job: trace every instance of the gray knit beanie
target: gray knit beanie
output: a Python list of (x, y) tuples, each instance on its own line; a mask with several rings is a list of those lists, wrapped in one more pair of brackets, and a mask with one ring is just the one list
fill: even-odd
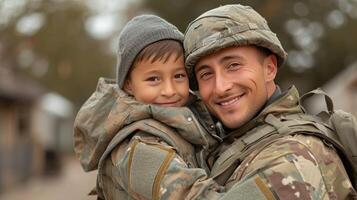
[(135, 17), (128, 22), (123, 29), (119, 37), (119, 42), (117, 62), (117, 82), (120, 88), (122, 88), (127, 75), (137, 55), (148, 45), (158, 41), (168, 39), (172, 40), (176, 40), (182, 43), (183, 39), (183, 35), (176, 27), (165, 20), (157, 16), (151, 15), (142, 15)]

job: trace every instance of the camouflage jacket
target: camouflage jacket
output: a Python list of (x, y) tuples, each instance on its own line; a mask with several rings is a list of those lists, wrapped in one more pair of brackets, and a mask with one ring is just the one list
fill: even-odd
[[(186, 136), (175, 129), (188, 128), (187, 121), (197, 121), (184, 113), (179, 115), (186, 116), (177, 122), (186, 122), (185, 127), (179, 126), (167, 126), (166, 120), (162, 123), (154, 120), (146, 119), (125, 120), (121, 117), (126, 109), (121, 109), (121, 104), (117, 101), (107, 104), (103, 101), (103, 107), (97, 107), (98, 100), (113, 92), (111, 87), (99, 85), (97, 91), (83, 106), (77, 117), (75, 128), (76, 151), (79, 156), (84, 169), (90, 170), (99, 164), (98, 188), (101, 195), (107, 199), (289, 199), (356, 199), (356, 192), (352, 187), (342, 163), (332, 146), (324, 143), (320, 138), (303, 134), (289, 135), (266, 140), (266, 138), (249, 138), (250, 133), (255, 132), (267, 127), (264, 120), (268, 115), (283, 116), (294, 113), (298, 114), (302, 112), (298, 102), (298, 93), (294, 88), (265, 108), (259, 115), (246, 125), (228, 135), (220, 145), (209, 156), (205, 164), (197, 164), (193, 157), (188, 155), (194, 151), (198, 155), (196, 150), (180, 142)], [(197, 146), (203, 146), (207, 152), (211, 151), (213, 146), (201, 139), (201, 143), (196, 141)], [(239, 152), (246, 155), (236, 159), (238, 143), (243, 143), (244, 148)], [(155, 118), (153, 106), (149, 106), (149, 118)], [(157, 135), (156, 131), (166, 133), (169, 136)], [(173, 138), (176, 133), (183, 138), (179, 139)], [(90, 155), (102, 155), (101, 160)], [(205, 170), (197, 167), (206, 166), (210, 169)], [(95, 121), (95, 117), (107, 119)], [(161, 119), (168, 119), (168, 115), (164, 115)], [(140, 125), (135, 125), (134, 121), (138, 121)], [(122, 126), (116, 128), (116, 123)], [(130, 100), (124, 107), (128, 107)], [(108, 114), (99, 115), (103, 112)], [(120, 96), (116, 95), (114, 100)], [(232, 159), (237, 161), (231, 163)]]
[[(211, 177), (219, 184), (225, 186), (228, 192), (224, 195), (224, 199), (356, 199), (357, 195), (350, 181), (343, 164), (334, 147), (321, 138), (309, 133), (318, 133), (320, 127), (315, 128), (320, 125), (309, 120), (303, 121), (306, 117), (299, 103), (299, 96), (296, 88), (292, 87), (289, 91), (266, 107), (250, 122), (229, 134), (217, 149), (208, 157), (208, 162), (211, 169)], [(283, 121), (290, 121), (294, 134), (288, 134), (283, 136), (275, 135), (265, 136), (262, 132), (272, 132), (282, 133), (289, 129)]]
[(74, 149), (85, 171), (90, 171), (98, 168), (97, 191), (99, 197), (107, 199), (167, 199), (189, 197), (202, 197), (204, 190), (218, 190), (222, 189), (207, 177), (207, 170), (199, 168), (200, 161), (200, 155), (211, 150), (217, 142), (199, 123), (197, 119), (188, 107), (168, 108), (140, 103), (131, 98), (124, 92), (118, 89), (117, 84), (101, 78), (93, 95), (86, 101), (77, 114), (74, 127)]

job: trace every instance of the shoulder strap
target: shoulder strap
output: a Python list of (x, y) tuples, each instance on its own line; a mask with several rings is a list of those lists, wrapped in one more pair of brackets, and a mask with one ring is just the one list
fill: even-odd
[(254, 144), (262, 140), (277, 133), (275, 128), (266, 124), (262, 125), (257, 127), (251, 130), (246, 133), (241, 137), (233, 142), (218, 158), (214, 163), (211, 172), (211, 177), (213, 178), (217, 177), (226, 171), (232, 164), (236, 163), (241, 160), (252, 151), (257, 148), (249, 148)]
[[(266, 122), (271, 124), (272, 126), (276, 127), (277, 133), (281, 124), (281, 123), (286, 125), (286, 126), (290, 127), (291, 131), (287, 131), (284, 133), (278, 133), (282, 136), (287, 135), (300, 134), (311, 135), (319, 138), (324, 141), (325, 144), (333, 146), (337, 151), (337, 153), (340, 157), (344, 165), (349, 176), (353, 186), (356, 188), (357, 178), (357, 174), (356, 158), (351, 153), (349, 148), (346, 148), (347, 145), (341, 142), (339, 135), (336, 132), (336, 130), (328, 124), (324, 123), (317, 118), (313, 116), (304, 114), (295, 114), (279, 119), (272, 120), (269, 118), (274, 118), (274, 116), (266, 118)], [(353, 140), (348, 142), (355, 142), (357, 138), (351, 139)], [(326, 99), (331, 99), (325, 94)], [(348, 132), (344, 131), (343, 134), (348, 134)], [(355, 143), (351, 145), (355, 147)], [(334, 113), (334, 111), (328, 111)], [(292, 118), (289, 120), (285, 119)], [(332, 106), (332, 100), (331, 104)]]
[[(307, 98), (316, 95), (323, 95), (326, 103), (327, 111), (322, 111), (316, 115), (323, 121), (316, 124), (323, 124), (329, 126), (332, 131), (322, 131), (323, 135), (317, 135), (322, 136), (326, 135), (325, 140), (332, 144), (336, 147), (341, 158), (350, 177), (352, 183), (355, 188), (357, 188), (357, 125), (356, 118), (352, 114), (345, 112), (341, 110), (335, 110), (332, 100), (327, 93), (322, 90), (323, 89), (318, 88), (307, 93), (303, 95), (300, 99), (300, 104), (304, 103)], [(320, 125), (319, 128), (324, 127)]]
[(340, 155), (352, 182), (355, 186), (356, 178), (356, 174), (352, 160), (349, 157), (342, 145), (333, 136), (333, 131), (328, 125), (319, 123), (313, 119), (315, 117), (299, 113), (301, 114), (294, 114), (285, 116), (277, 117), (271, 114), (268, 115), (265, 119), (266, 124), (255, 128), (247, 133), (242, 137), (233, 142), (229, 148), (221, 154), (215, 162), (211, 172), (211, 177), (216, 178), (220, 176), (233, 165), (238, 163), (255, 150), (263, 148), (275, 140), (284, 136), (288, 135), (301, 134), (312, 135), (320, 138), (329, 144), (333, 145), (338, 150), (338, 154)]
[[(341, 142), (344, 146), (350, 153), (354, 159), (355, 161), (353, 162), (357, 163), (357, 121), (355, 117), (350, 113), (345, 112), (341, 110), (336, 110), (331, 116), (331, 123), (338, 133), (343, 133), (343, 135), (339, 134), (339, 138)], [(347, 137), (342, 137), (342, 136), (346, 136)]]
[(320, 88), (318, 88), (316, 89), (306, 93), (300, 97), (300, 103), (302, 104), (308, 98), (316, 94), (317, 95), (323, 95), (325, 99), (325, 104), (326, 102), (327, 109), (330, 114), (333, 113), (334, 109), (333, 101), (332, 100), (327, 93)]

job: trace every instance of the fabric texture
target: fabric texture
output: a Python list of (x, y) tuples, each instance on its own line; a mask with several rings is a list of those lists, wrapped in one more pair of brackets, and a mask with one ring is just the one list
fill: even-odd
[[(142, 191), (141, 193), (145, 198), (149, 199), (153, 197), (153, 187), (158, 173), (160, 173), (161, 167), (164, 163), (165, 160), (169, 154), (169, 151), (161, 151), (164, 149), (159, 149), (142, 143), (138, 143), (134, 148), (131, 155), (133, 155), (128, 159), (133, 161), (129, 164), (130, 176), (129, 178), (130, 182), (129, 186), (133, 188), (132, 190), (137, 191)], [(148, 151), (151, 154), (147, 154)]]
[[(89, 171), (97, 169), (99, 160), (110, 143), (120, 130), (130, 125), (135, 128), (142, 126), (147, 126), (144, 122), (140, 126), (132, 123), (152, 118), (153, 120), (160, 121), (163, 126), (174, 128), (178, 135), (193, 144), (201, 146), (205, 149), (210, 149), (216, 144), (216, 140), (209, 135), (204, 128), (200, 126), (196, 117), (192, 111), (186, 107), (171, 107), (169, 108), (142, 103), (135, 100), (125, 92), (119, 89), (114, 80), (100, 78), (96, 90), (82, 106), (77, 115), (74, 124), (74, 150), (80, 161), (84, 170)], [(128, 135), (122, 135), (119, 136), (123, 139)]]
[[(286, 117), (288, 113), (302, 113), (298, 103), (299, 97), (296, 89), (292, 88), (262, 110), (252, 122), (228, 135), (233, 137), (225, 139), (218, 148), (214, 142), (210, 143), (210, 136), (202, 136), (194, 124), (196, 120), (187, 120), (193, 114), (186, 108), (178, 108), (164, 112), (157, 112), (159, 108), (141, 104), (133, 100), (122, 91), (113, 89), (118, 87), (116, 83), (101, 79), (96, 91), (80, 110), (76, 119), (75, 128), (75, 149), (82, 162), (82, 166), (93, 170), (100, 164), (98, 172), (98, 184), (97, 191), (100, 197), (107, 199), (142, 199), (153, 191), (159, 191), (156, 197), (160, 199), (219, 199), (236, 194), (245, 194), (247, 190), (247, 185), (253, 185), (254, 198), (261, 199), (266, 199), (272, 196), (276, 199), (356, 199), (356, 192), (353, 188), (341, 160), (335, 150), (329, 146), (319, 138), (310, 135), (298, 134), (294, 136), (289, 136), (280, 137), (256, 148), (251, 141), (258, 138), (248, 136), (251, 131), (261, 131), (262, 120), (272, 114)], [(150, 184), (134, 187), (136, 191), (130, 190), (129, 181), (130, 157), (151, 157), (151, 153), (161, 152), (163, 148), (172, 148), (175, 152), (169, 163), (159, 170), (155, 167), (148, 167), (157, 171), (159, 183), (154, 182), (154, 187)], [(212, 171), (213, 175), (220, 171), (225, 168), (224, 172), (215, 177), (210, 177), (210, 171), (204, 170), (194, 162), (193, 151), (198, 151), (190, 145), (184, 146), (177, 141), (184, 139), (186, 134), (180, 134), (185, 131), (192, 134), (197, 134), (196, 142), (198, 146), (205, 146), (205, 153), (210, 152), (207, 157), (203, 159)], [(251, 143), (250, 148), (242, 149), (243, 153), (250, 149), (254, 149), (243, 159), (232, 165), (226, 165), (227, 161), (218, 162), (220, 156), (227, 154), (236, 140), (243, 137), (246, 143)], [(139, 155), (135, 155), (135, 149), (138, 144), (151, 146), (152, 151), (141, 151)], [(148, 118), (152, 117), (160, 119), (166, 119), (161, 122)], [(236, 153), (232, 152), (227, 158), (234, 157)], [(136, 165), (140, 165), (140, 159), (136, 159)], [(182, 128), (178, 133), (175, 127)], [(212, 145), (217, 151), (212, 152)], [(93, 155), (101, 156), (99, 159)]]
[(174, 40), (179, 41), (181, 44), (183, 40), (183, 35), (176, 27), (165, 20), (157, 16), (151, 15), (141, 15), (136, 17), (135, 17), (127, 23), (121, 32), (119, 38), (117, 61), (117, 81), (119, 88), (123, 88), (124, 81), (134, 61), (136, 56), (148, 45), (161, 40)]
[[(175, 107), (169, 108), (141, 103), (136, 101), (126, 93), (119, 89), (117, 84), (113, 81), (101, 78), (98, 83), (97, 89), (79, 110), (75, 122), (74, 136), (75, 140), (74, 147), (76, 154), (80, 160), (83, 168), (87, 171), (98, 169), (97, 192), (99, 197), (107, 199), (122, 199), (117, 197), (145, 198), (149, 196), (162, 196), (166, 186), (161, 182), (167, 181), (167, 178), (175, 177), (176, 185), (182, 185), (181, 191), (171, 187), (166, 193), (186, 191), (200, 178), (208, 177), (204, 169), (198, 169), (193, 143), (206, 150), (211, 149), (217, 144), (216, 140), (205, 131), (189, 108), (185, 107)], [(216, 188), (214, 181), (206, 181), (207, 188)], [(141, 183), (139, 175), (147, 173), (146, 177), (142, 176)], [(202, 190), (192, 190), (193, 194)], [(146, 146), (151, 150), (142, 150)], [(172, 149), (168, 155), (167, 149)], [(171, 182), (166, 184), (175, 184)]]
[[(254, 118), (250, 122), (228, 134), (226, 141), (219, 146), (215, 152), (211, 154), (208, 160), (212, 160), (211, 170), (211, 175), (218, 184), (226, 186), (227, 191), (227, 195), (238, 190), (242, 186), (247, 182), (251, 182), (258, 177), (269, 187), (269, 191), (274, 195), (274, 199), (356, 199), (357, 195), (336, 149), (328, 141), (316, 136), (320, 129), (317, 125), (318, 122), (308, 121), (304, 122), (305, 116), (304, 112), (299, 104), (299, 95), (295, 87), (291, 87), (286, 93), (266, 107)], [(283, 136), (279, 136), (280, 133), (292, 131), (296, 133)], [(286, 121), (291, 122), (291, 126), (286, 126)], [(264, 132), (273, 134), (260, 134)]]

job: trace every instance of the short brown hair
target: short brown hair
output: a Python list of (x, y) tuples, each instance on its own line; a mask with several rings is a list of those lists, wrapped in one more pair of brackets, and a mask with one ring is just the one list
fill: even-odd
[(156, 42), (155, 42), (147, 46), (142, 50), (139, 53), (135, 58), (133, 64), (131, 68), (137, 63), (146, 60), (150, 60), (151, 62), (152, 63), (159, 60), (159, 61), (163, 61), (165, 64), (169, 58), (173, 55), (176, 55), (175, 60), (179, 59), (184, 54), (183, 45), (179, 41), (173, 40), (161, 40)]
[(260, 46), (254, 45), (259, 52), (261, 56), (259, 57), (259, 61), (262, 62), (263, 62), (264, 58), (265, 58), (272, 54), (276, 56), (277, 55), (273, 53), (270, 49)]

